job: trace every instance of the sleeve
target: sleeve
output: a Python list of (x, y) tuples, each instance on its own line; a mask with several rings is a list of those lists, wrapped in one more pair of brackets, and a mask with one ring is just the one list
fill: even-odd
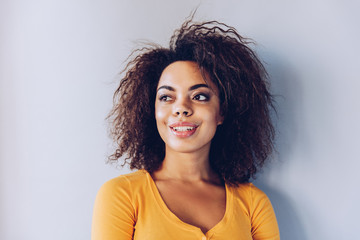
[(100, 189), (96, 197), (93, 214), (91, 237), (92, 240), (128, 240), (132, 239), (133, 235), (135, 221), (135, 217), (130, 184), (126, 178), (115, 178), (105, 183)]
[(252, 230), (251, 228), (253, 239), (256, 240), (280, 240), (280, 236), (277, 222), (274, 210), (268, 197), (259, 189), (252, 185), (252, 205), (251, 214)]

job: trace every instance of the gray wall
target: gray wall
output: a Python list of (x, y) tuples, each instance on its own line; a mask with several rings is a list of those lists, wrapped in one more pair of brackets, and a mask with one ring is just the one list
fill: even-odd
[[(107, 180), (130, 170), (119, 170), (103, 163), (111, 147), (104, 118), (111, 107), (113, 92), (116, 86), (117, 74), (124, 65), (123, 61), (136, 45), (135, 40), (144, 39), (166, 44), (171, 34), (201, 1), (183, 1), (147, 0), (125, 1), (114, 0), (96, 1), (75, 0), (51, 1), (2, 0), (0, 4), (0, 56), (1, 60), (0, 78), (0, 239), (8, 240), (71, 239), (89, 239), (93, 203), (97, 190)], [(360, 182), (359, 170), (360, 142), (359, 50), (360, 35), (358, 25), (360, 18), (358, 1), (281, 0), (275, 1), (209, 1), (201, 2), (197, 16), (198, 20), (220, 20), (236, 27), (241, 34), (256, 40), (256, 50), (265, 62), (271, 77), (273, 93), (277, 95), (278, 116), (275, 120), (278, 132), (277, 151), (272, 161), (258, 177), (255, 183), (268, 194), (276, 211), (283, 240), (355, 239), (358, 222), (360, 195), (356, 182)]]

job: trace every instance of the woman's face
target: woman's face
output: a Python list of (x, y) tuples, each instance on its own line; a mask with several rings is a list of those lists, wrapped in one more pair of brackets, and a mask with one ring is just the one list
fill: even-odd
[(223, 119), (220, 113), (220, 105), (217, 88), (210, 80), (205, 82), (198, 66), (195, 62), (187, 61), (178, 61), (171, 64), (165, 68), (160, 78), (157, 88), (155, 107), (155, 115), (158, 131), (166, 146), (166, 151), (173, 151), (187, 153), (199, 151), (209, 151), (210, 147), (211, 141), (215, 134), (218, 125), (222, 123)]

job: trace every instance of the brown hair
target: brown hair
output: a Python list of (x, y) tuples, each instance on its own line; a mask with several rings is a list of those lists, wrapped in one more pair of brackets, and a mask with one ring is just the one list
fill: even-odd
[(213, 21), (198, 23), (188, 20), (171, 37), (169, 49), (156, 46), (150, 46), (134, 51), (124, 71), (125, 75), (122, 79), (114, 95), (114, 106), (109, 116), (111, 123), (111, 133), (117, 145), (116, 152), (109, 157), (110, 162), (115, 161), (125, 155), (124, 163), (129, 163), (131, 169), (144, 169), (151, 173), (161, 166), (165, 153), (165, 146), (157, 130), (155, 118), (155, 103), (156, 89), (162, 71), (170, 64), (176, 61), (192, 61), (197, 63), (202, 71), (206, 71), (219, 90), (221, 111), (224, 117), (224, 122), (218, 128), (212, 142), (210, 152), (210, 163), (213, 169), (229, 184), (236, 184), (248, 181), (263, 164), (273, 149), (274, 130), (270, 116), (270, 109), (273, 108), (272, 97), (268, 90), (267, 75), (266, 70), (254, 52), (247, 46), (252, 42), (239, 35), (235, 29), (223, 23)]

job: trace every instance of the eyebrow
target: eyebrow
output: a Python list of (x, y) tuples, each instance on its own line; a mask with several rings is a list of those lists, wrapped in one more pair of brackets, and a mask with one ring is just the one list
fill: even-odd
[[(206, 84), (197, 84), (192, 86), (189, 88), (189, 92), (190, 91), (203, 87), (208, 88), (210, 87)], [(176, 90), (172, 87), (167, 85), (164, 85), (160, 87), (156, 90), (159, 91), (161, 89), (166, 89), (170, 91), (174, 91)]]

